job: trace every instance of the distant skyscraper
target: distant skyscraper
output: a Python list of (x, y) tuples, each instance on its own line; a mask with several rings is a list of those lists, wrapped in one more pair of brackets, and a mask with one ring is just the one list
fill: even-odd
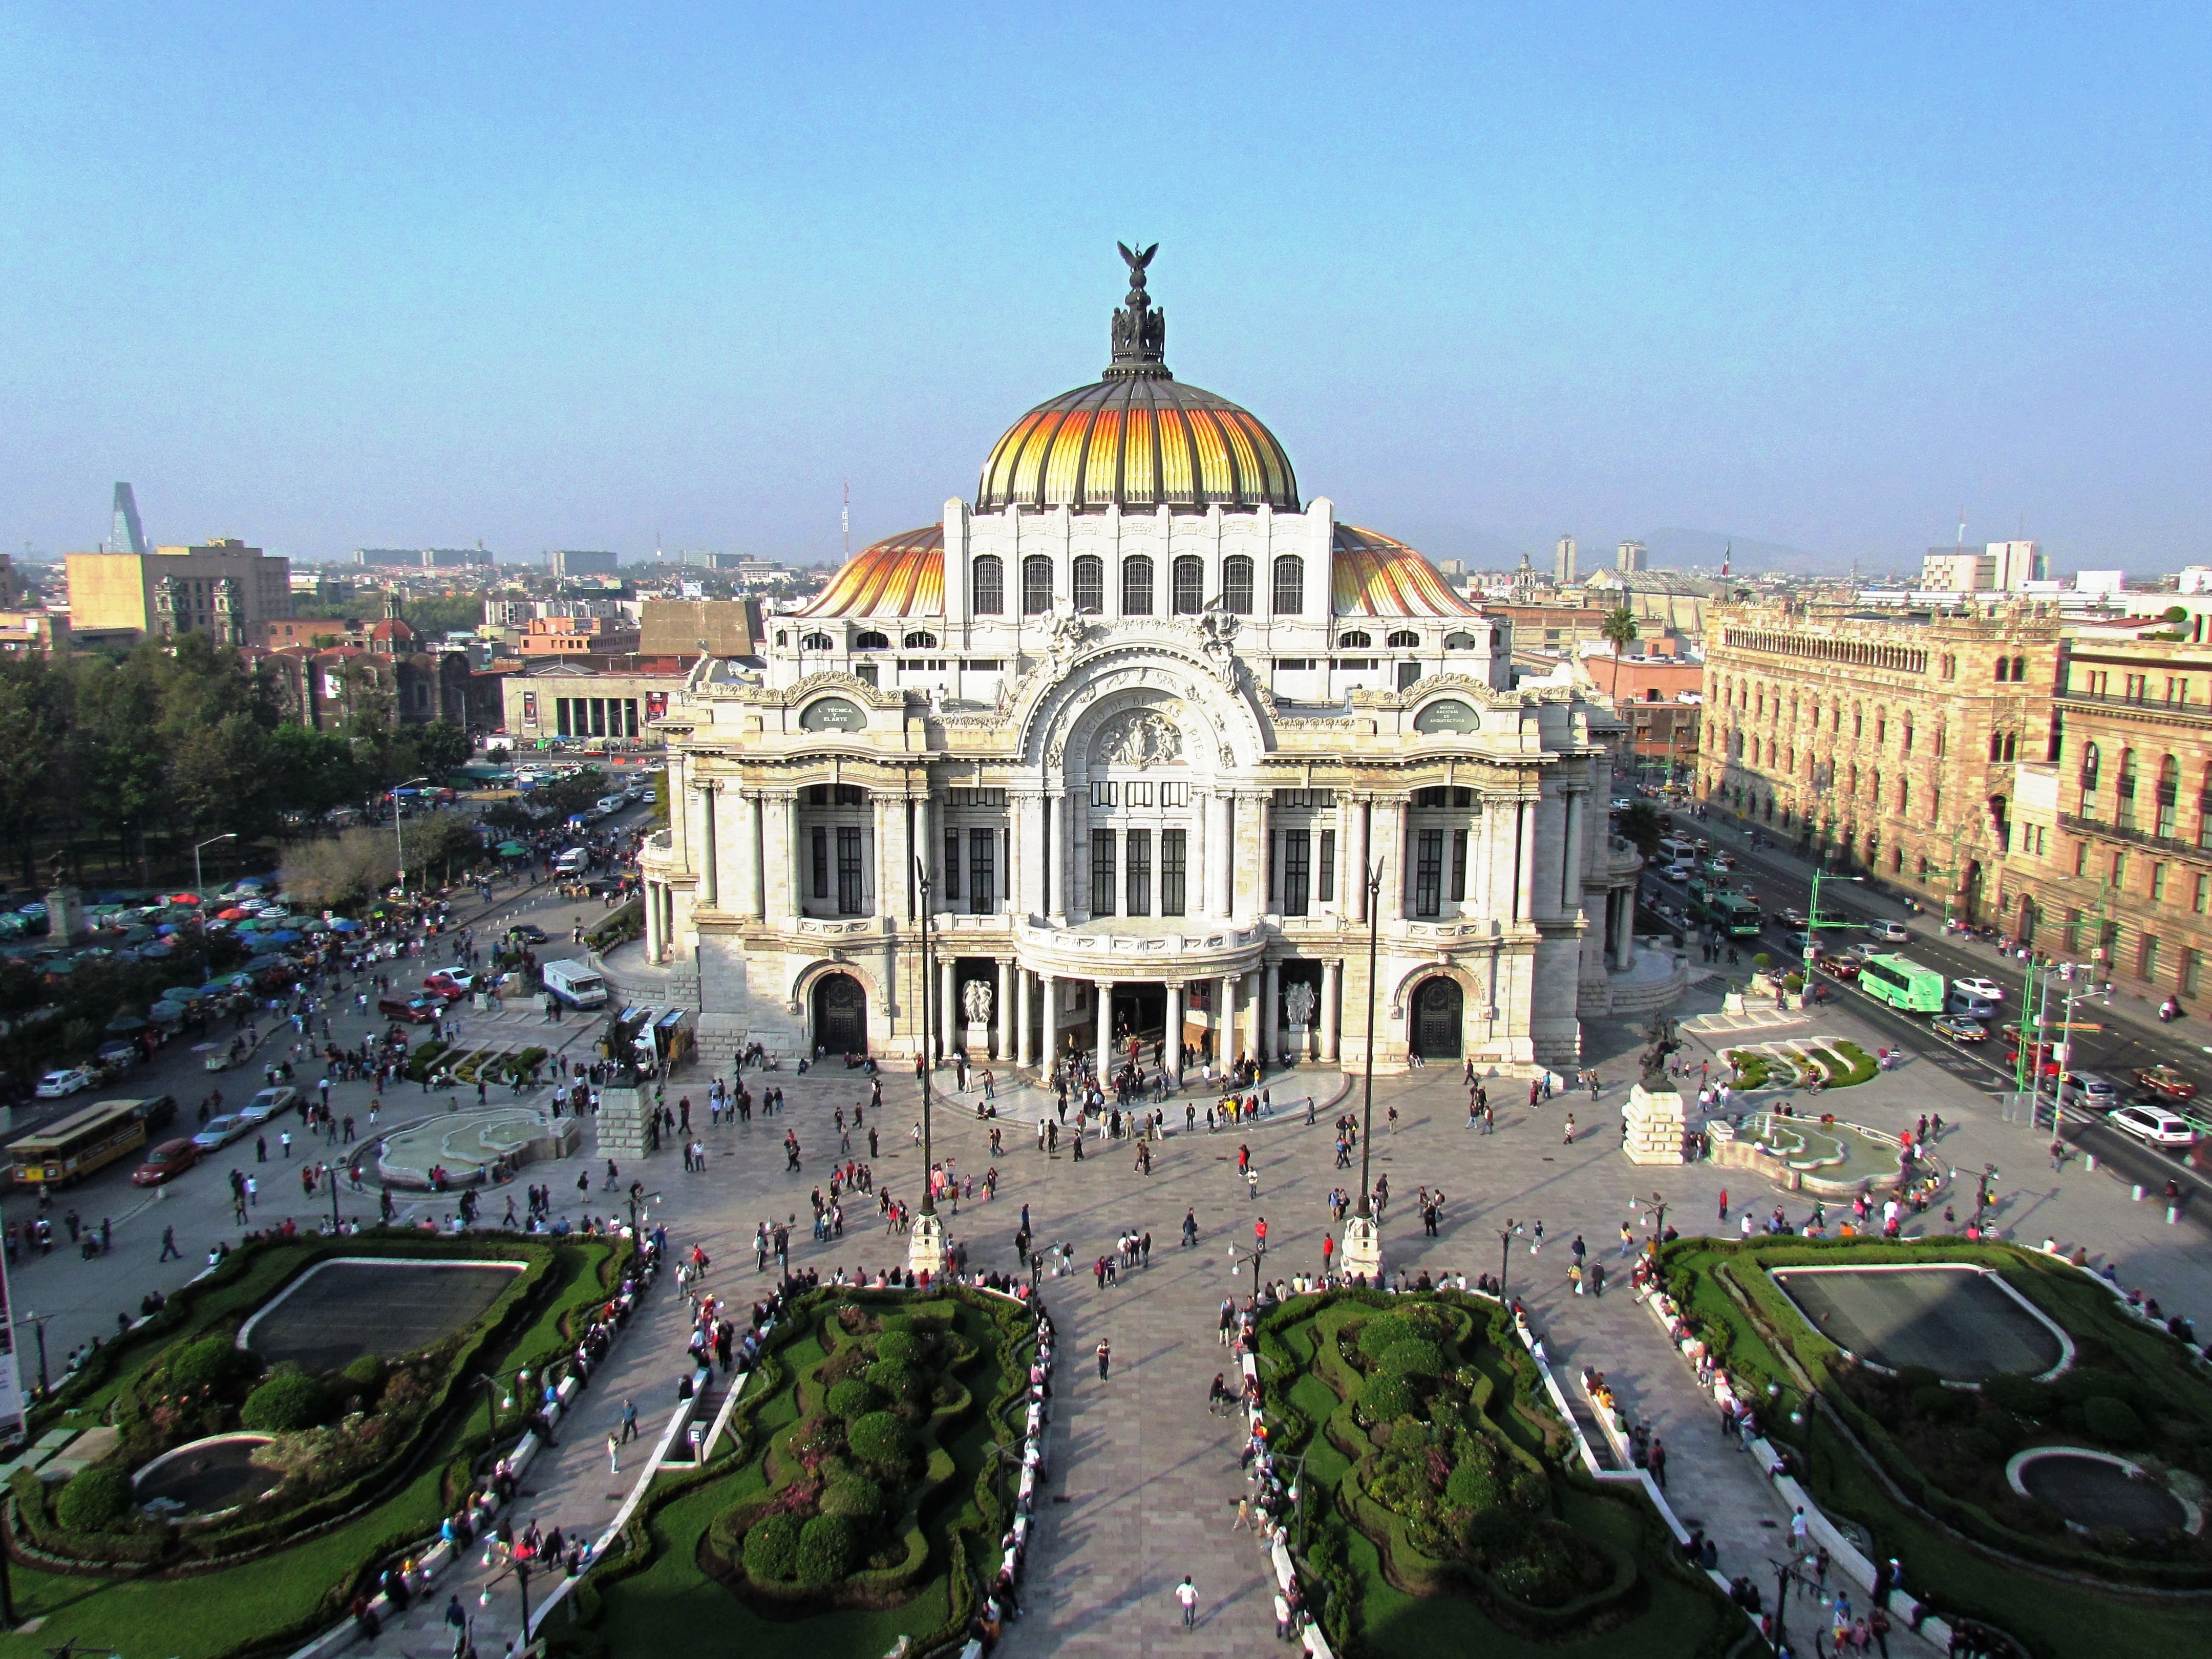
[(1555, 574), (1558, 585), (1564, 587), (1572, 586), (1577, 579), (1577, 544), (1572, 535), (1563, 535), (1557, 542), (1555, 550), (1556, 563)]
[(1624, 540), (1619, 544), (1617, 569), (1623, 572), (1639, 572), (1646, 569), (1646, 547), (1641, 541)]
[(112, 521), (108, 550), (118, 553), (144, 554), (149, 550), (144, 538), (131, 483), (118, 481), (114, 486), (112, 501)]

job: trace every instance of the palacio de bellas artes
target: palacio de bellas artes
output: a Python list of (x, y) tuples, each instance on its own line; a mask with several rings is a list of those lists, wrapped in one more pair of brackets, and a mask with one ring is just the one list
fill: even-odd
[(976, 1064), (1044, 1068), (1066, 1056), (1161, 1043), (1169, 1072), (1254, 1056), (1363, 1066), (1374, 945), (1373, 1066), (1380, 1072), (1468, 1061), (1508, 1075), (1577, 1062), (1580, 1018), (1643, 1011), (1672, 994), (1672, 958), (1640, 963), (1632, 927), (1639, 856), (1607, 829), (1613, 714), (1567, 678), (1511, 682), (1509, 639), (1411, 545), (1341, 521), (1327, 495), (1304, 495), (1287, 448), (1253, 413), (1174, 375), (1146, 273), (1156, 248), (1123, 249), (1129, 283), (1102, 376), (1021, 415), (988, 453), (972, 497), (949, 499), (939, 520), (860, 551), (800, 612), (774, 618), (758, 659), (703, 659), (666, 714), (671, 821), (643, 852), (647, 936), (607, 964), (627, 993), (696, 1006), (702, 1057), (718, 1065), (753, 1042), (774, 1054), (918, 1056), (925, 1044)]

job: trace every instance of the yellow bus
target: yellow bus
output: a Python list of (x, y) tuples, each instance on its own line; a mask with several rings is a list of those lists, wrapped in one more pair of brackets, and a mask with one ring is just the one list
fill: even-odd
[(147, 1101), (117, 1100), (98, 1103), (63, 1117), (44, 1129), (20, 1138), (8, 1148), (16, 1182), (27, 1186), (56, 1188), (69, 1185), (142, 1146), (147, 1139)]

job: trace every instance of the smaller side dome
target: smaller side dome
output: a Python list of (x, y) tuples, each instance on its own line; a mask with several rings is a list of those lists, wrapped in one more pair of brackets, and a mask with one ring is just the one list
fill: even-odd
[(933, 524), (879, 540), (857, 553), (831, 579), (821, 593), (795, 615), (813, 617), (939, 616), (943, 615), (943, 525)]

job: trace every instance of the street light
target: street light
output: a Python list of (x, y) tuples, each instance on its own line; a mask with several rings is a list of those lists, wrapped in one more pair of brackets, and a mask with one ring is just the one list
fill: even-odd
[(931, 883), (926, 862), (918, 855), (914, 860), (920, 901), (922, 953), (922, 1030), (921, 1115), (924, 1193), (921, 1204), (921, 1216), (909, 1251), (909, 1273), (918, 1259), (934, 1274), (941, 1274), (944, 1258), (942, 1226), (934, 1214), (933, 1121), (934, 1054), (933, 1012), (937, 989), (931, 928)]
[(42, 1316), (27, 1309), (19, 1317), (21, 1322), (31, 1323), (34, 1329), (39, 1361), (39, 1391), (40, 1399), (44, 1399), (49, 1392), (48, 1369), (45, 1329), (47, 1316)]
[(1501, 1262), (1498, 1291), (1500, 1297), (1504, 1297), (1511, 1240), (1523, 1232), (1522, 1224), (1509, 1217), (1503, 1224), (1496, 1229), (1501, 1247)]
[(204, 878), (202, 874), (201, 851), (206, 847), (238, 838), (235, 832), (227, 832), (195, 845), (193, 849), (195, 869), (195, 891), (204, 897)]
[(392, 786), (389, 793), (393, 805), (395, 834), (398, 860), (398, 882), (404, 893), (405, 877), (401, 805), (398, 798), (400, 791), (428, 781), (427, 776), (419, 776)]
[[(529, 1562), (518, 1559), (511, 1563), (510, 1570), (520, 1593), (521, 1634), (519, 1645), (527, 1645), (530, 1637), (531, 1615), (528, 1585), (531, 1568)], [(489, 1608), (491, 1587), (499, 1582), (501, 1575), (495, 1575), (480, 1593), (478, 1601), (479, 1608)]]
[(1370, 949), (1368, 967), (1360, 1188), (1357, 1215), (1347, 1229), (1344, 1255), (1346, 1273), (1362, 1273), (1379, 1285), (1382, 1275), (1378, 1226), (1372, 1212), (1370, 1164), (1371, 1152), (1372, 1095), (1379, 943), (1379, 895), (1382, 885), (1384, 860), (1378, 859), (1370, 869), (1364, 871), (1370, 920)]

